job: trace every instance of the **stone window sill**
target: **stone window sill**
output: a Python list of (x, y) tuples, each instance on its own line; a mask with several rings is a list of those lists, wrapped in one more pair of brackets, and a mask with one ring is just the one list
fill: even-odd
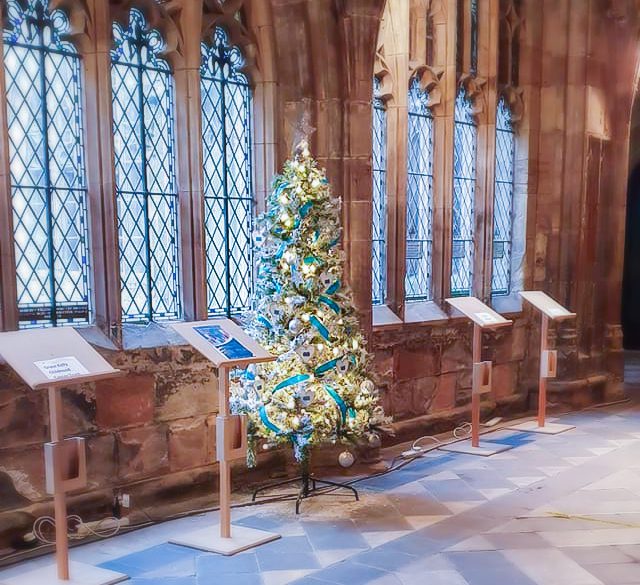
[(403, 321), (386, 305), (374, 305), (372, 308), (372, 325), (374, 329), (387, 329), (400, 327), (403, 325)]
[(422, 323), (439, 324), (448, 322), (451, 318), (435, 301), (419, 301), (417, 302), (407, 302), (405, 305), (405, 323), (410, 324)]
[(149, 349), (157, 347), (175, 346), (186, 345), (186, 341), (172, 328), (170, 323), (161, 323), (151, 322), (147, 324), (123, 324), (122, 329), (123, 349), (127, 350), (142, 349)]
[(492, 296), (491, 303), (493, 309), (497, 312), (503, 315), (512, 315), (521, 313), (523, 309), (522, 299), (518, 293), (519, 292), (514, 292), (508, 295), (496, 295)]

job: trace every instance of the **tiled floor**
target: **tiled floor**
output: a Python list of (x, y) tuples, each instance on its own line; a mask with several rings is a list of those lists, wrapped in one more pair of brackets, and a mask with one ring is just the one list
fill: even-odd
[[(304, 503), (302, 516), (296, 518), (290, 502), (233, 511), (238, 524), (280, 532), (282, 539), (230, 558), (166, 544), (168, 537), (213, 523), (214, 514), (182, 519), (74, 549), (71, 558), (130, 574), (129, 585), (336, 585), (640, 585), (640, 402), (628, 404), (564, 416), (560, 421), (575, 424), (577, 429), (553, 437), (500, 430), (489, 439), (514, 445), (512, 450), (489, 458), (435, 452), (391, 474), (360, 482), (361, 501), (325, 499)], [(51, 559), (42, 559), (1, 572), (0, 578), (19, 573)]]

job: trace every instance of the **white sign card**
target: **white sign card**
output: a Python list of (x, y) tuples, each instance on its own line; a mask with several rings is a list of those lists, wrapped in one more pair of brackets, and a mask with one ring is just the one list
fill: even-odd
[(481, 313), (476, 313), (477, 318), (482, 322), (488, 324), (495, 323), (499, 322), (497, 318), (491, 314), (486, 312), (479, 312)]
[(46, 360), (33, 362), (34, 364), (48, 379), (53, 380), (74, 376), (90, 374), (78, 359), (72, 356), (62, 357)]

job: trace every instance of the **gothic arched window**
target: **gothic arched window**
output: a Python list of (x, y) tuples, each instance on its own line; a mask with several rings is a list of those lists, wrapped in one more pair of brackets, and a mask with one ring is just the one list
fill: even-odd
[(433, 192), (433, 119), (428, 103), (428, 93), (422, 89), (418, 78), (414, 77), (411, 81), (408, 97), (408, 133), (406, 227), (406, 256), (405, 297), (406, 301), (427, 300), (432, 299), (432, 249), (433, 245), (432, 222)]
[(387, 143), (387, 117), (385, 101), (380, 97), (380, 80), (374, 76), (373, 115), (373, 148), (372, 165), (373, 177), (372, 218), (372, 301), (374, 305), (384, 304), (386, 296), (387, 228), (387, 202), (386, 179)]
[(6, 97), (10, 158), (10, 171), (19, 323), (21, 327), (87, 323), (91, 320), (90, 274), (83, 132), (81, 60), (73, 44), (62, 39), (69, 29), (69, 20), (62, 10), (48, 11), (46, 0), (8, 0), (6, 25), (3, 32)]
[(201, 86), (206, 250), (207, 267), (208, 315), (233, 314), (240, 313), (249, 307), (253, 280), (251, 242), (251, 232), (253, 209), (251, 132), (251, 92), (247, 78), (241, 71), (246, 62), (239, 48), (230, 45), (226, 31), (216, 26), (211, 44), (202, 43)]
[(496, 120), (496, 147), (493, 249), (492, 294), (506, 295), (510, 293), (511, 281), (511, 258), (513, 223), (514, 169), (515, 157), (515, 136), (511, 121), (511, 112), (503, 97), (498, 101)]
[(170, 65), (159, 56), (165, 43), (157, 30), (149, 30), (143, 14), (132, 8), (127, 28), (113, 23), (114, 46), (111, 52), (111, 75), (113, 98), (113, 120), (116, 188), (120, 254), (122, 321), (139, 322), (180, 318), (181, 314), (180, 283), (178, 251), (178, 200), (175, 173), (174, 132), (174, 91)]
[(452, 242), (451, 291), (452, 296), (466, 296), (472, 294), (474, 251), (474, 216), (476, 173), (477, 128), (473, 116), (472, 105), (463, 88), (459, 89), (455, 102), (454, 121), (454, 162), (453, 185)]

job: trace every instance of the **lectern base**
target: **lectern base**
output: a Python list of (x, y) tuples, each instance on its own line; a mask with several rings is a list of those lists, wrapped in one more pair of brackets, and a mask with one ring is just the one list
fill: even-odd
[(513, 426), (509, 427), (510, 429), (523, 432), (541, 433), (542, 434), (555, 435), (574, 429), (576, 426), (556, 423), (546, 423), (545, 426), (539, 426), (537, 420), (534, 420), (526, 422)]
[(504, 444), (482, 441), (480, 442), (478, 447), (473, 447), (470, 440), (467, 440), (453, 443), (439, 447), (439, 450), (450, 452), (475, 455), (487, 457), (493, 455), (512, 449), (514, 446)]
[(169, 540), (170, 543), (209, 552), (218, 553), (224, 555), (231, 555), (266, 543), (281, 538), (278, 534), (241, 526), (231, 525), (231, 538), (223, 538), (219, 536), (220, 530), (219, 525), (213, 525), (204, 529), (200, 529)]
[(86, 564), (74, 562), (70, 562), (69, 566), (70, 580), (61, 580), (57, 578), (57, 568), (55, 564), (50, 565), (8, 578), (2, 579), (0, 582), (4, 585), (112, 585), (127, 580), (128, 576), (120, 573)]

